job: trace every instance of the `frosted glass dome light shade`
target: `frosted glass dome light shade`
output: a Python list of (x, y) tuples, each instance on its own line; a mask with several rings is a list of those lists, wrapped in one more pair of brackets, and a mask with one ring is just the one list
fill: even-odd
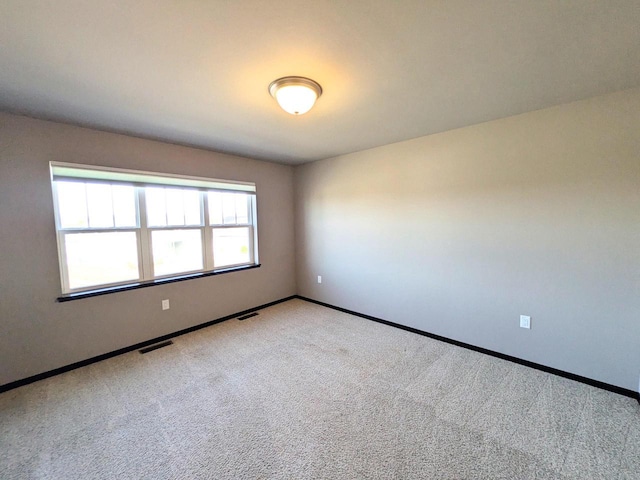
[(309, 111), (313, 106), (322, 93), (322, 88), (318, 83), (308, 78), (291, 76), (278, 79), (272, 82), (269, 87), (269, 92), (276, 100), (283, 110), (293, 115), (301, 115)]

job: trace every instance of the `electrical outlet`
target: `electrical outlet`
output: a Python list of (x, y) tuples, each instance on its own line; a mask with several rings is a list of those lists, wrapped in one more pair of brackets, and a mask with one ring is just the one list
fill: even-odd
[(524, 315), (520, 315), (520, 326), (521, 328), (530, 329), (531, 327), (531, 317), (529, 316)]
[(166, 310), (170, 309), (170, 304), (169, 299), (164, 299), (166, 300), (162, 300), (162, 310)]
[(317, 278), (317, 283), (320, 284), (322, 283), (322, 276), (318, 275)]

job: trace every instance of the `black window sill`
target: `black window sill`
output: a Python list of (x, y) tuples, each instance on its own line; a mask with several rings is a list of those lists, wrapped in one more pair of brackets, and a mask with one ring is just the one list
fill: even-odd
[(260, 263), (254, 265), (243, 266), (209, 272), (204, 272), (175, 277), (154, 280), (146, 282), (142, 282), (81, 292), (64, 295), (57, 298), (57, 302), (66, 302), (86, 298), (138, 289), (171, 283), (224, 274), (247, 270), (261, 267)]

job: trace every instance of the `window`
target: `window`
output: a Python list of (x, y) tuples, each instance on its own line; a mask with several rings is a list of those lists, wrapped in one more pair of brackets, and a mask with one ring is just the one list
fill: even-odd
[(258, 264), (255, 184), (69, 164), (51, 162), (51, 173), (63, 294), (70, 294), (120, 286), (254, 265)]

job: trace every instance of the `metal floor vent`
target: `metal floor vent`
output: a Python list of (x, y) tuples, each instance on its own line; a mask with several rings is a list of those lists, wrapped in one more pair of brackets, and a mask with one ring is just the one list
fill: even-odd
[(239, 317), (236, 318), (239, 320), (243, 320), (259, 315), (259, 313), (257, 312), (253, 312)]
[(143, 354), (153, 351), (157, 349), (165, 347), (173, 344), (174, 343), (170, 340), (166, 340), (168, 341), (161, 342), (144, 348), (139, 350), (140, 353)]

